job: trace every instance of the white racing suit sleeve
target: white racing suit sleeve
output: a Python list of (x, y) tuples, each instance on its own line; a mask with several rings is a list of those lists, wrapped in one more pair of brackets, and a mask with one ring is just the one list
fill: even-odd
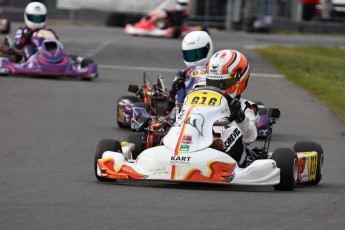
[[(257, 132), (256, 125), (258, 117), (257, 112), (255, 109), (256, 106), (251, 106), (255, 103), (248, 101), (240, 99), (241, 107), (245, 114), (245, 118), (243, 122), (239, 123), (233, 122), (229, 125), (225, 126), (217, 126), (213, 127), (213, 131), (215, 136), (220, 134), (220, 138), (224, 144), (224, 151), (237, 161), (241, 168), (245, 163), (246, 152), (245, 151), (245, 145), (255, 141), (257, 137)], [(218, 136), (214, 138), (219, 138)]]
[(257, 133), (256, 124), (258, 119), (258, 115), (257, 112), (250, 108), (247, 108), (246, 101), (250, 104), (255, 104), (252, 102), (242, 99), (240, 100), (241, 104), (241, 107), (245, 114), (245, 118), (243, 122), (239, 123), (236, 123), (237, 125), (240, 129), (242, 133), (243, 137), (243, 142), (248, 144), (255, 141), (257, 137)]

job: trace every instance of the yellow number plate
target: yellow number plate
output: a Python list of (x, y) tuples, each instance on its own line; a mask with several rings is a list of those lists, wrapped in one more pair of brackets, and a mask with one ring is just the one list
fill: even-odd
[(191, 77), (206, 77), (206, 69), (197, 69), (193, 70), (191, 74), (190, 73)]
[(221, 101), (222, 95), (216, 92), (210, 91), (195, 91), (197, 92), (193, 92), (187, 95), (187, 99), (185, 104), (188, 105), (208, 106), (214, 107), (219, 106)]

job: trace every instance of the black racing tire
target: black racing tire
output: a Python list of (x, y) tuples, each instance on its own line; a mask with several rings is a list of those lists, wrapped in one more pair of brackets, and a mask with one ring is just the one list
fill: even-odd
[(94, 162), (94, 165), (95, 175), (98, 180), (103, 182), (116, 181), (115, 179), (111, 179), (98, 176), (97, 173), (97, 163), (98, 159), (102, 159), (102, 157), (103, 153), (107, 151), (118, 152), (122, 152), (121, 144), (119, 141), (111, 139), (102, 139), (98, 144), (96, 150)]
[(126, 143), (127, 142), (134, 143), (135, 145), (135, 150), (132, 154), (134, 159), (136, 159), (141, 152), (145, 149), (144, 145), (143, 140), (144, 133), (138, 132), (131, 132), (133, 133), (129, 133), (125, 138)]
[(82, 68), (86, 67), (90, 64), (95, 63), (92, 59), (88, 58), (83, 58), (81, 62), (82, 63), (80, 63)]
[(126, 99), (134, 103), (138, 102), (139, 101), (138, 97), (134, 96), (127, 95), (123, 96), (122, 96), (118, 99), (117, 104), (117, 123), (118, 127), (123, 128), (129, 128), (129, 127), (122, 124), (119, 120), (120, 116), (119, 115), (121, 112), (121, 108), (119, 106), (119, 102), (124, 99)]
[(315, 142), (311, 142), (301, 141), (300, 142), (296, 142), (293, 148), (296, 153), (301, 152), (305, 152), (316, 151), (318, 156), (317, 162), (316, 177), (314, 181), (310, 181), (305, 184), (316, 185), (321, 181), (323, 174), (324, 154), (322, 147), (321, 146), (321, 145)]
[(280, 168), (280, 183), (274, 186), (275, 189), (278, 190), (292, 191), (295, 187), (297, 181), (298, 171), (298, 162), (297, 155), (292, 149), (288, 148), (278, 148), (280, 149), (276, 149), (273, 153), (272, 158), (276, 163), (278, 168)]

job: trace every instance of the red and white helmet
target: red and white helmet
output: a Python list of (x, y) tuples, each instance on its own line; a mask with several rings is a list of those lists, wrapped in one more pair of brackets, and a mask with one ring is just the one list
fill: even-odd
[(32, 29), (39, 29), (45, 27), (46, 23), (47, 8), (46, 7), (43, 3), (39, 2), (31, 2), (26, 6), (24, 14), (25, 25), (29, 28)]
[(219, 51), (213, 55), (208, 63), (206, 70), (206, 85), (211, 86), (217, 87), (228, 92), (231, 97), (235, 97), (239, 95), (244, 91), (247, 86), (250, 74), (249, 64), (245, 56), (238, 51), (229, 49)]

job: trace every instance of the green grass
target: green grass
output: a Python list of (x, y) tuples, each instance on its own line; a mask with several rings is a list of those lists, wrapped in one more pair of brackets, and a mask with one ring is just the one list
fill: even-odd
[(296, 47), (273, 46), (269, 47), (254, 49), (274, 66), (280, 73), (284, 74), (287, 79), (293, 83), (299, 86), (324, 103), (344, 121), (345, 121), (345, 50), (334, 48), (330, 48), (318, 46), (306, 47)]

